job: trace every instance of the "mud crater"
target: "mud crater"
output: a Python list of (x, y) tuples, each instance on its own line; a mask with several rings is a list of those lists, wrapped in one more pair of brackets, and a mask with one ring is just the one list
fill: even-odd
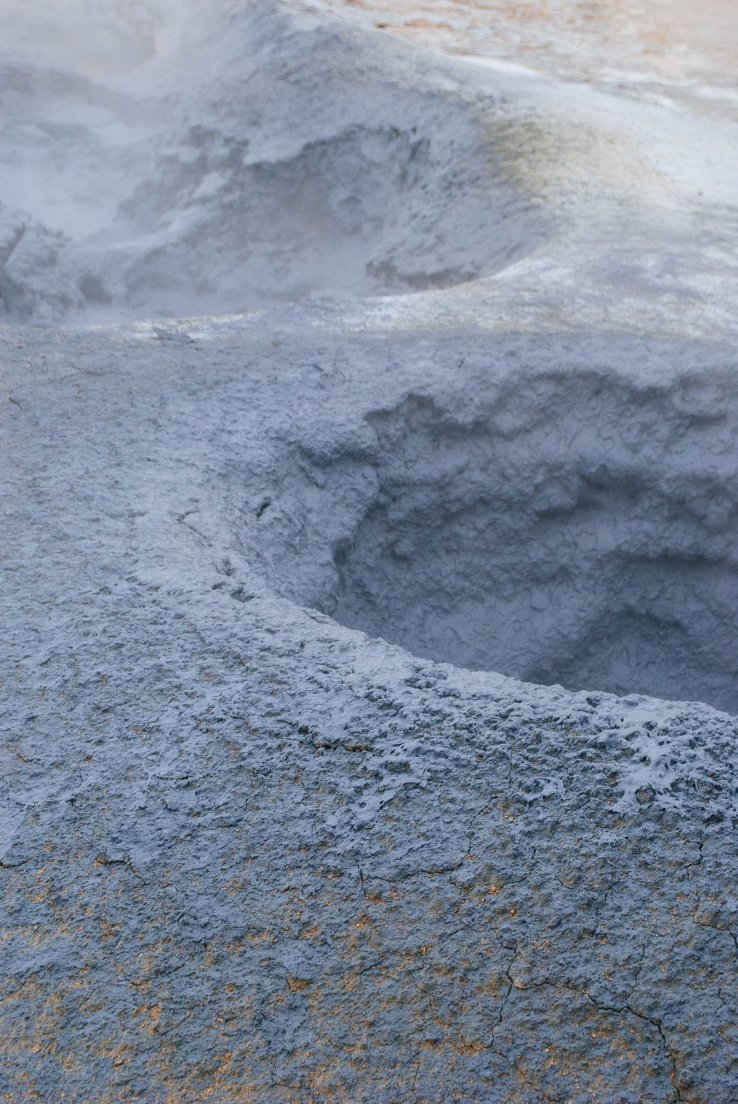
[(723, 710), (738, 713), (738, 488), (735, 442), (737, 404), (718, 383), (685, 378), (675, 385), (645, 385), (593, 375), (538, 378), (505, 386), (470, 412), (468, 401), (447, 404), (413, 393), (392, 408), (368, 414), (374, 444), (338, 443), (332, 451), (300, 450), (301, 485), (289, 502), (292, 542), (280, 564), (282, 591), (350, 626), (400, 645), (417, 655), (469, 668), (493, 670), (531, 682), (708, 702)]

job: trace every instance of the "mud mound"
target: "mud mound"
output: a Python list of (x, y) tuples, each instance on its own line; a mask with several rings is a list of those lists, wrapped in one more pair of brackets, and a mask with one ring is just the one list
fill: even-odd
[(75, 284), (74, 273), (64, 258), (69, 243), (62, 234), (53, 232), (20, 212), (13, 211), (0, 204), (0, 314), (8, 315), (20, 320), (30, 318), (54, 318), (59, 314), (83, 306), (83, 294)]
[[(503, 116), (493, 126), (449, 88), (432, 87), (425, 72), (428, 64), (397, 44), (384, 45), (378, 61), (369, 42), (347, 25), (319, 21), (305, 12), (261, 1), (207, 13), (193, 4), (191, 23), (168, 40), (163, 16), (159, 52), (140, 58), (149, 38), (124, 37), (130, 67), (106, 81), (62, 74), (26, 80), (21, 129), (42, 128), (34, 179), (43, 178), (43, 163), (68, 173), (73, 200), (60, 204), (41, 181), (25, 194), (37, 217), (71, 238), (63, 250), (69, 277), (66, 296), (49, 295), (38, 310), (60, 312), (81, 303), (102, 317), (223, 312), (258, 307), (315, 294), (360, 295), (443, 287), (494, 272), (537, 247), (550, 222), (516, 180)], [(5, 160), (27, 161), (17, 124)], [(15, 85), (23, 90), (23, 65), (15, 64)], [(73, 166), (85, 165), (83, 184), (74, 178)], [(34, 271), (25, 276), (33, 303)]]

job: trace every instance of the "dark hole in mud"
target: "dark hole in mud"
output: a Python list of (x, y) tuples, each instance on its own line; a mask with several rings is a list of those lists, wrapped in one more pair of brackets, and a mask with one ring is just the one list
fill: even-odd
[[(467, 417), (445, 411), (428, 399), (412, 395), (397, 408), (369, 416), (379, 444), (371, 489), (346, 531), (333, 541), (331, 581), (317, 604), (338, 621), (403, 646), (416, 655), (469, 668), (498, 671), (530, 682), (704, 701), (731, 712), (738, 712), (738, 517), (733, 428), (720, 403), (691, 388), (635, 390), (632, 385), (606, 384), (594, 377), (561, 384), (538, 379), (516, 399), (502, 397), (487, 412)], [(335, 457), (323, 467), (321, 495), (345, 490), (359, 475), (356, 463)]]

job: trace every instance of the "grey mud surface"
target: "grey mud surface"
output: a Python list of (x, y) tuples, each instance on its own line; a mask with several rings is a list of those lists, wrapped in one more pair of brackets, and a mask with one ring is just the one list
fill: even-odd
[[(636, 375), (654, 388), (730, 362), (718, 346), (685, 352), (659, 343), (612, 342), (466, 335), (433, 342), (433, 364), (419, 342), (277, 336), (227, 328), (187, 337), (178, 329), (16, 340), (17, 378), (10, 397), (4, 445), (17, 473), (2, 502), (8, 557), (7, 615), (11, 697), (4, 705), (3, 942), (3, 1100), (188, 1100), (731, 1101), (735, 1091), (735, 898), (731, 895), (735, 721), (704, 706), (538, 687), (425, 661), (274, 596), (271, 577), (289, 578), (302, 594), (322, 573), (301, 565), (303, 519), (290, 506), (295, 461), (312, 474), (316, 503), (341, 471), (335, 452), (376, 466), (377, 410), (402, 409), (410, 392), (453, 406), (460, 341), (467, 356), (467, 377), (536, 373)], [(345, 397), (340, 421), (325, 396)], [(262, 535), (269, 525), (284, 533), (280, 544)], [(695, 389), (692, 415), (706, 403)]]
[[(736, 421), (738, 417), (732, 232), (720, 200), (686, 198), (661, 164), (653, 207), (616, 190), (644, 187), (635, 133), (653, 154), (660, 107), (541, 82), (485, 75), (462, 95), (462, 69), (388, 45), (311, 13), (309, 43), (363, 51), (347, 106), (327, 92), (340, 141), (320, 146), (315, 99), (305, 108), (303, 153), (281, 154), (280, 187), (296, 173), (315, 184), (331, 168), (384, 164), (392, 129), (392, 90), (383, 101), (382, 135), (353, 129), (356, 104), (384, 87), (397, 64), (428, 112), (417, 178), (405, 137), (385, 196), (411, 192), (410, 212), (473, 182), (469, 235), (426, 254), (426, 223), (378, 225), (371, 186), (357, 192), (367, 223), (349, 242), (361, 289), (234, 316), (50, 328), (9, 317), (0, 332), (1, 527), (4, 558), (0, 797), (0, 1101), (4, 1104), (678, 1104), (733, 1104), (738, 1098), (736, 935)], [(517, 195), (506, 229), (536, 230), (501, 272), (495, 249), (474, 253), (485, 158), (466, 160), (458, 180), (432, 137), (436, 107), (450, 87), (454, 119), (473, 100), (475, 131), (489, 117), (492, 196)], [(297, 6), (258, 2), (249, 34), (280, 74), (293, 108), (306, 88)], [(4, 292), (47, 320), (60, 310), (59, 281), (27, 253)], [(218, 218), (211, 192), (177, 247), (189, 304), (198, 239)], [(583, 118), (608, 128), (622, 108), (626, 136), (577, 145)], [(167, 158), (153, 170), (168, 197), (188, 190)], [(375, 253), (414, 277), (418, 294), (397, 294), (397, 270), (370, 268)], [(227, 199), (265, 170), (228, 164)], [(155, 283), (160, 256), (147, 248), (134, 262)], [(415, 100), (398, 98), (398, 124), (411, 134)], [(30, 229), (26, 246), (45, 250), (46, 231)], [(224, 254), (230, 279), (248, 255)], [(448, 231), (460, 209), (440, 206)], [(202, 156), (228, 159), (212, 139)], [(252, 274), (271, 261), (260, 245)], [(364, 278), (387, 294), (368, 299)], [(580, 176), (582, 150), (596, 167)]]

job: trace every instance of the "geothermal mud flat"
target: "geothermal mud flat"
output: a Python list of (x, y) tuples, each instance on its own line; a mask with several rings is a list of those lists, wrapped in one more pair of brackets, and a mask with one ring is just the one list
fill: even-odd
[(735, 326), (738, 150), (735, 89), (690, 73), (561, 70), (520, 57), (447, 58), (306, 4), (258, 2), (137, 8), (4, 6), (0, 218), (5, 649), (0, 826), (0, 1100), (84, 1102), (628, 1102), (729, 1104), (738, 1097), (735, 851), (738, 678), (738, 385)]

